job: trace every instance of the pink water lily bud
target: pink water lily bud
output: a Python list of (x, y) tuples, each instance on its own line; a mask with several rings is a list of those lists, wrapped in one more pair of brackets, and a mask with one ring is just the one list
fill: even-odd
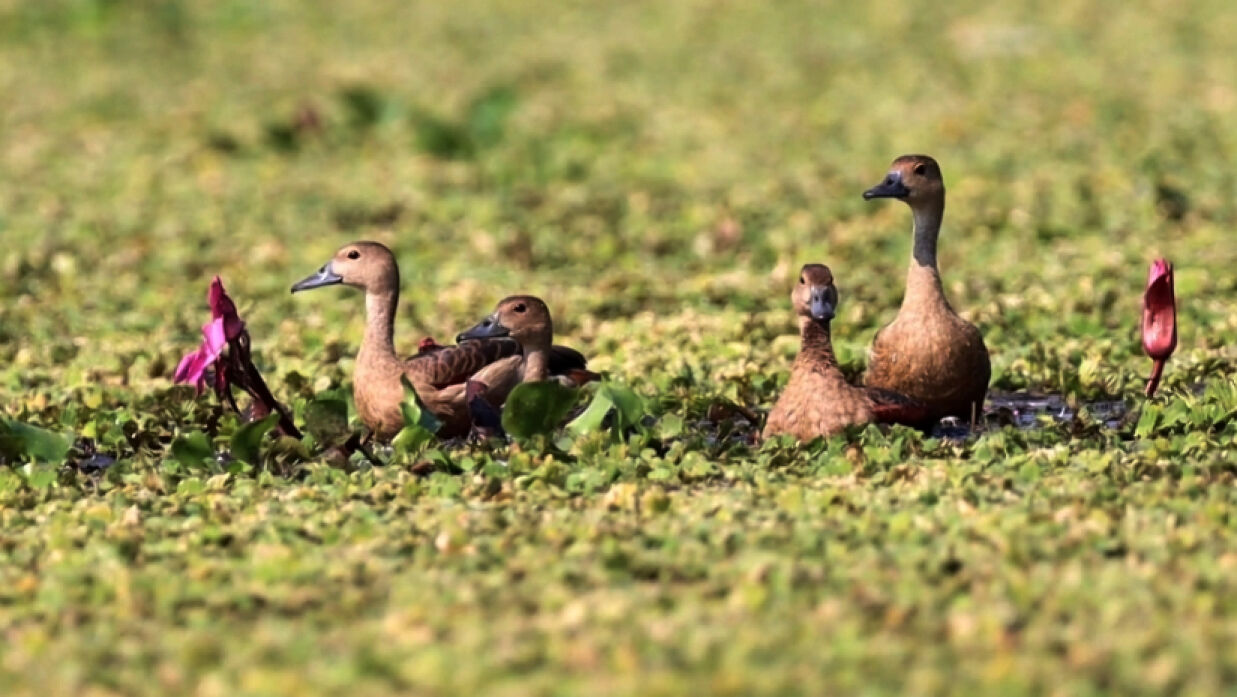
[(244, 323), (239, 317), (236, 305), (228, 295), (219, 276), (215, 275), (209, 287), (207, 299), (212, 313), (212, 317), (216, 319), (222, 319), (227, 340), (235, 340), (244, 328)]
[(236, 305), (227, 294), (219, 277), (215, 275), (208, 289), (207, 299), (213, 319), (202, 327), (203, 343), (197, 350), (183, 357), (174, 374), (174, 383), (194, 383), (200, 395), (205, 386), (205, 374), (207, 369), (216, 365), (216, 389), (221, 392), (227, 385), (226, 373), (219, 359), (230, 340), (236, 340), (244, 329), (244, 323), (239, 317)]
[(1165, 363), (1176, 348), (1177, 338), (1176, 311), (1173, 266), (1166, 260), (1161, 258), (1152, 262), (1143, 298), (1142, 329), (1142, 342), (1145, 353), (1153, 360), (1153, 368), (1144, 393), (1149, 397), (1154, 395), (1158, 387)]

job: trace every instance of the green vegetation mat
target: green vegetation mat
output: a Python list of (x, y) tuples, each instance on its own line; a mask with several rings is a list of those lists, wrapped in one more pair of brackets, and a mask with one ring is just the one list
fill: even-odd
[[(7, 695), (134, 695), (1237, 694), (1237, 423), (1237, 170), (1237, 16), (1228, 0), (1012, 2), (395, 2), (0, 0), (0, 417), (83, 439), (70, 466), (20, 459), (0, 466), (0, 693)], [(385, 467), (298, 459), (291, 443), (263, 443), (255, 466), (193, 457), (193, 442), (227, 451), (241, 422), (209, 396), (169, 382), (179, 357), (199, 344), (209, 278), (220, 273), (248, 324), (259, 368), (300, 419), (312, 398), (347, 393), (364, 310), (360, 295), (342, 288), (290, 296), (289, 285), (319, 267), (342, 242), (375, 238), (396, 249), (404, 274), (397, 343), (410, 353), (423, 335), (448, 340), (513, 291), (547, 298), (561, 339), (642, 397), (655, 422), (621, 441), (608, 432), (500, 449), (465, 447), (398, 455)], [(785, 380), (796, 345), (787, 294), (801, 262), (828, 262), (843, 294), (833, 333), (847, 372), (859, 375), (873, 332), (897, 312), (909, 253), (910, 215), (903, 204), (860, 199), (896, 154), (921, 151), (941, 160), (949, 193), (940, 260), (952, 304), (983, 329), (993, 357), (993, 390), (1061, 395), (1079, 415), (952, 440), (875, 428), (817, 444), (745, 444), (737, 408), (767, 409)], [(1137, 314), (1148, 261), (1163, 254), (1175, 262), (1181, 339), (1157, 399), (1144, 403)], [(1086, 404), (1122, 400), (1130, 412), (1110, 425)]]

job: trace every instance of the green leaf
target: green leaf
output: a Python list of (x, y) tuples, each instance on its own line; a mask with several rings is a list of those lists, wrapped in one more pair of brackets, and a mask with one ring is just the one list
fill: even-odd
[(71, 446), (70, 440), (61, 434), (13, 420), (0, 419), (0, 454), (10, 460), (26, 459), (49, 462), (62, 462)]
[(433, 439), (434, 434), (421, 426), (413, 424), (404, 426), (392, 440), (391, 445), (395, 452), (401, 454), (416, 454)]
[(639, 425), (645, 412), (643, 399), (628, 387), (614, 383), (607, 383), (602, 387), (610, 392), (611, 398), (618, 409), (618, 414), (621, 420), (617, 426), (620, 431)]
[(1160, 412), (1160, 408), (1156, 405), (1150, 404), (1145, 404), (1136, 426), (1134, 434), (1136, 438), (1145, 438), (1154, 433)]
[(437, 433), (441, 426), (441, 422), (422, 402), (406, 375), (401, 375), (401, 383), (404, 389), (405, 397), (401, 405), (401, 412), (403, 416), (405, 427), (412, 426), (418, 426), (432, 434)]
[(242, 426), (233, 434), (230, 444), (232, 454), (234, 458), (255, 466), (261, 464), (260, 448), (262, 440), (274, 427), (278, 419), (278, 413), (273, 413), (260, 420), (250, 422)]
[(36, 489), (46, 489), (56, 481), (57, 475), (55, 469), (47, 466), (39, 467), (32, 466), (27, 476), (27, 482), (30, 487)]
[(679, 436), (683, 433), (684, 422), (682, 417), (676, 414), (666, 414), (661, 416), (657, 425), (657, 436), (663, 439), (675, 438)]
[(600, 429), (606, 416), (615, 405), (610, 393), (603, 384), (597, 391), (586, 409), (567, 425), (567, 430), (576, 435), (584, 435)]
[(171, 445), (171, 455), (179, 464), (187, 468), (196, 468), (201, 466), (204, 460), (213, 459), (215, 455), (213, 448), (206, 434), (199, 431), (195, 431), (176, 438)]
[(587, 409), (568, 425), (568, 430), (577, 435), (583, 435), (600, 429), (607, 414), (614, 408), (615, 412), (614, 428), (620, 434), (628, 428), (639, 424), (644, 412), (643, 400), (630, 388), (611, 382), (601, 384)]
[(504, 406), (502, 416), (502, 425), (508, 433), (518, 438), (530, 438), (535, 435), (549, 433), (556, 429), (576, 401), (576, 391), (555, 381), (522, 382), (509, 395)]
[(317, 398), (306, 405), (304, 415), (306, 431), (312, 435), (316, 443), (323, 446), (328, 446), (336, 444), (345, 439), (350, 435), (347, 416), (347, 404), (344, 400), (336, 398)]

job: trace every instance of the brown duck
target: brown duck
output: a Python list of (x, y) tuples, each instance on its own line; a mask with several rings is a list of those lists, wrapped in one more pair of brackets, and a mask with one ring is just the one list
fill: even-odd
[(872, 423), (900, 423), (922, 427), (928, 419), (928, 411), (919, 403), (892, 391), (869, 387), (857, 387), (848, 383), (838, 364), (832, 348), (830, 326), (838, 301), (838, 294), (830, 268), (820, 264), (807, 264), (802, 268), (799, 281), (791, 295), (800, 330), (801, 348), (792, 366), (790, 379), (785, 390), (769, 414), (763, 434), (764, 439), (784, 433), (801, 440), (833, 435), (852, 425)]
[(518, 295), (505, 298), (499, 302), (492, 313), (476, 325), (457, 336), (457, 340), (462, 346), (472, 341), (486, 341), (502, 338), (514, 339), (521, 347), (521, 358), (518, 368), (520, 381), (539, 381), (554, 378), (569, 386), (578, 386), (590, 381), (599, 379), (599, 375), (579, 366), (564, 366), (558, 370), (554, 370), (553, 322), (547, 305), (538, 297), (527, 295)]
[[(470, 425), (465, 382), (471, 380), (478, 383), (486, 400), (499, 405), (525, 372), (525, 361), (519, 342), (511, 338), (499, 337), (464, 342), (452, 347), (423, 342), (417, 355), (402, 359), (395, 351), (393, 333), (400, 284), (398, 267), (393, 253), (381, 243), (361, 241), (343, 246), (319, 271), (292, 286), (292, 293), (342, 283), (365, 291), (366, 325), (356, 362), (353, 391), (358, 414), (378, 439), (389, 439), (403, 427), (400, 405), (404, 398), (401, 376), (406, 376), (425, 405), (444, 423), (438, 435), (445, 438), (467, 435)], [(546, 369), (552, 374), (585, 367), (586, 361), (577, 351), (554, 345), (547, 350)]]
[(864, 192), (864, 199), (895, 198), (909, 204), (913, 217), (913, 248), (903, 303), (896, 318), (876, 334), (869, 355), (865, 384), (895, 391), (920, 401), (928, 407), (934, 418), (954, 416), (973, 421), (980, 416), (991, 373), (989, 356), (980, 331), (955, 313), (945, 296), (937, 264), (937, 242), (945, 204), (945, 190), (939, 166), (934, 159), (925, 155), (904, 155), (894, 160), (888, 173), (881, 183)]

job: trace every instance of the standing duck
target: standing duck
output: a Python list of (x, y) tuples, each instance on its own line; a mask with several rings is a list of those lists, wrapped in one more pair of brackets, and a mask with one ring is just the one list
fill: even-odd
[(807, 264), (802, 268), (798, 284), (791, 294), (792, 304), (799, 322), (801, 349), (792, 366), (790, 380), (769, 415), (763, 433), (764, 438), (786, 433), (802, 440), (837, 434), (849, 426), (871, 423), (899, 423), (921, 427), (928, 419), (928, 411), (919, 403), (892, 391), (870, 387), (857, 387), (848, 383), (838, 364), (832, 348), (830, 326), (838, 301), (838, 294), (830, 268), (820, 264)]
[(934, 418), (953, 416), (974, 422), (981, 414), (991, 372), (989, 356), (980, 331), (955, 313), (944, 294), (937, 264), (937, 242), (945, 204), (945, 188), (937, 161), (927, 155), (904, 155), (895, 159), (883, 181), (863, 193), (864, 199), (893, 198), (906, 202), (911, 208), (914, 223), (912, 257), (907, 277), (907, 287), (901, 307), (895, 319), (876, 334), (869, 355), (866, 384), (899, 392), (920, 401), (928, 407)]
[(457, 340), (462, 346), (476, 340), (488, 341), (500, 338), (509, 338), (518, 342), (521, 350), (521, 359), (517, 370), (521, 381), (531, 382), (545, 380), (553, 377), (569, 386), (578, 386), (590, 381), (599, 379), (599, 375), (585, 369), (582, 356), (578, 365), (566, 366), (559, 370), (554, 370), (553, 322), (547, 305), (539, 298), (527, 294), (506, 297), (498, 303), (493, 312), (475, 326), (458, 335)]
[[(377, 438), (385, 440), (394, 436), (404, 426), (400, 406), (405, 396), (400, 377), (407, 377), (424, 404), (443, 424), (437, 435), (446, 438), (466, 435), (471, 427), (465, 382), (479, 383), (473, 387), (492, 403), (501, 403), (522, 376), (525, 362), (518, 341), (508, 338), (494, 338), (467, 342), (454, 346), (423, 345), (417, 355), (403, 359), (395, 352), (393, 336), (400, 282), (397, 263), (391, 251), (381, 243), (362, 241), (345, 245), (317, 272), (292, 286), (292, 293), (337, 284), (359, 288), (365, 292), (366, 324), (355, 367), (353, 392), (358, 414)], [(548, 350), (547, 369), (551, 372), (585, 368), (585, 359), (572, 349), (554, 346)]]

